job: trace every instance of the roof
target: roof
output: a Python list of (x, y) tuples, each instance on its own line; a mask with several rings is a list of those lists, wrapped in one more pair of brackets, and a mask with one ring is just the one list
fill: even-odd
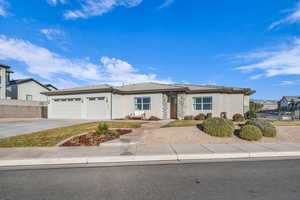
[(190, 93), (243, 93), (247, 95), (250, 95), (255, 93), (257, 91), (254, 91), (249, 88), (228, 87), (223, 86), (209, 85), (202, 85), (184, 84), (175, 84), (178, 86), (182, 86), (187, 87), (190, 91)]
[(4, 64), (0, 64), (0, 69), (1, 67), (6, 69), (6, 72), (13, 73), (13, 71), (12, 71), (10, 66)]
[(174, 92), (197, 93), (223, 93), (240, 94), (238, 93), (250, 95), (256, 92), (249, 88), (245, 88), (227, 87), (221, 86), (199, 85), (177, 84), (167, 84), (155, 83), (149, 82), (151, 83), (142, 83), (132, 84), (121, 86), (113, 86), (106, 84), (90, 86), (67, 89), (45, 92), (45, 94), (50, 96), (53, 95), (77, 94), (80, 93), (103, 92), (111, 92), (119, 94), (135, 94), (168, 92)]
[(300, 96), (286, 96), (282, 97), (284, 98), (289, 102), (293, 101), (294, 102), (299, 102), (300, 100)]
[(43, 85), (47, 87), (47, 88), (51, 87), (57, 90), (58, 90), (56, 87), (51, 84), (45, 84)]
[(49, 91), (51, 90), (48, 88), (43, 84), (42, 84), (34, 79), (32, 78), (28, 78), (26, 79), (21, 79), (13, 80), (9, 82), (9, 85), (16, 85), (26, 83), (32, 81), (38, 84)]
[(83, 93), (100, 92), (113, 92), (114, 88), (112, 86), (105, 84), (100, 85), (88, 86), (83, 87), (79, 87), (67, 89), (63, 89), (54, 91), (47, 92), (44, 94), (51, 95), (59, 95), (72, 94)]
[(3, 64), (0, 63), (0, 67), (7, 68), (5, 69), (10, 69), (11, 67), (7, 65)]
[(159, 92), (170, 91), (186, 91), (187, 89), (187, 87), (179, 86), (172, 84), (164, 84), (148, 82), (149, 83), (142, 83), (126, 85), (122, 86), (115, 87), (113, 88), (117, 90), (121, 93), (137, 93), (147, 91)]

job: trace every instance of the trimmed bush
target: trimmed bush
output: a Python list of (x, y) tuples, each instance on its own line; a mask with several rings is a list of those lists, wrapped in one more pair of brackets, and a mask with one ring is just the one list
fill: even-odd
[(194, 119), (197, 120), (205, 120), (206, 117), (205, 114), (201, 113), (197, 115), (196, 115)]
[(264, 129), (263, 136), (266, 137), (276, 137), (277, 133), (277, 131), (275, 127), (267, 127)]
[(191, 115), (187, 116), (184, 116), (184, 120), (193, 120), (193, 116)]
[(253, 125), (258, 127), (261, 131), (263, 135), (263, 136), (268, 137), (276, 137), (277, 133), (276, 129), (269, 121), (261, 119), (252, 119), (250, 120), (245, 124), (249, 125)]
[(251, 125), (245, 125), (247, 126), (243, 126), (240, 131), (240, 136), (241, 138), (246, 140), (253, 141), (259, 140), (261, 139), (263, 135), (261, 131), (258, 127)]
[(151, 117), (147, 119), (150, 121), (157, 121), (161, 120), (161, 119), (155, 116), (151, 116)]
[(252, 119), (256, 118), (256, 114), (255, 111), (249, 111), (245, 113), (245, 118), (248, 119)]
[(207, 119), (211, 119), (212, 117), (212, 113), (207, 113), (206, 118)]
[(205, 120), (202, 125), (203, 129), (203, 131), (210, 135), (214, 136), (223, 137), (228, 137), (233, 135), (234, 130), (234, 126), (232, 122), (228, 120), (220, 118), (211, 118)]
[(105, 135), (109, 133), (109, 128), (107, 124), (105, 123), (99, 123), (98, 128), (97, 126), (96, 132), (101, 135)]
[(245, 120), (244, 116), (238, 113), (236, 114), (234, 114), (233, 119), (233, 121), (237, 122), (241, 122)]

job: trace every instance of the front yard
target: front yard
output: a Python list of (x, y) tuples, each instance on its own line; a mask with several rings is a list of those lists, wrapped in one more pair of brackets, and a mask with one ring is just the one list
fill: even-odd
[(199, 120), (175, 120), (177, 121), (173, 121), (161, 127), (162, 128), (177, 127), (183, 127), (196, 126), (201, 124), (203, 122)]
[[(0, 139), (0, 147), (41, 147), (54, 146), (60, 142), (72, 136), (78, 135), (87, 132), (95, 130), (99, 123), (93, 122), (95, 123), (88, 123), (77, 125), (59, 128), (52, 129), (38, 132), (27, 134), (16, 136)], [(111, 128), (139, 128), (144, 123), (140, 122), (105, 122)]]
[(201, 130), (195, 126), (191, 126), (189, 127), (179, 127), (163, 128), (155, 130), (151, 133), (146, 135), (140, 143), (142, 145), (148, 145), (171, 144), (222, 144), (245, 143), (300, 143), (300, 126), (298, 127), (280, 126), (276, 127), (277, 131), (277, 136), (273, 138), (269, 137), (264, 137), (258, 141), (250, 141), (244, 140), (235, 135), (228, 137), (215, 137), (205, 133)]

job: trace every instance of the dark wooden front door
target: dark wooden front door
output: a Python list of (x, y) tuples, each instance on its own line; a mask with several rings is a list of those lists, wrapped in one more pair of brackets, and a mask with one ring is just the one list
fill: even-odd
[(170, 112), (171, 119), (177, 119), (177, 97), (171, 97), (170, 102), (171, 100), (170, 104), (171, 102), (170, 108), (170, 110), (171, 114)]

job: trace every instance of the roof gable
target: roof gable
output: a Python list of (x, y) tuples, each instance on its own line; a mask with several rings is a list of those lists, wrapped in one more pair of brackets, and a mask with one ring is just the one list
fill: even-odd
[(21, 79), (10, 81), (9, 85), (17, 85), (26, 83), (30, 82), (34, 82), (44, 88), (48, 90), (49, 91), (51, 91), (49, 88), (39, 82), (34, 79), (30, 78), (26, 79)]

